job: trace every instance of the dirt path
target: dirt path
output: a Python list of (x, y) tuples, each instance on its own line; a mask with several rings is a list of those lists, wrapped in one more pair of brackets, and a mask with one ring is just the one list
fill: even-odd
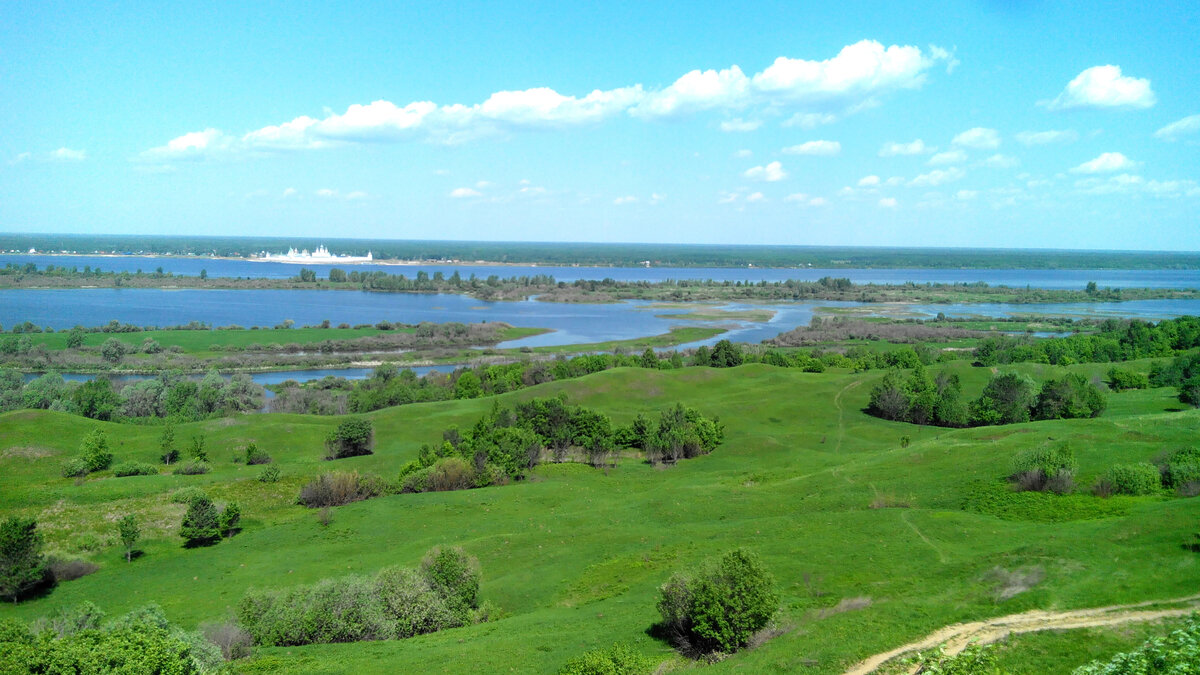
[[(1010, 635), (1054, 629), (1062, 630), (1116, 625), (1182, 616), (1200, 610), (1200, 594), (1181, 598), (1095, 608), (1055, 612), (1037, 610), (980, 621), (947, 626), (918, 641), (872, 656), (846, 671), (845, 675), (868, 675), (893, 659), (914, 652), (932, 649), (941, 645), (947, 655), (956, 655), (972, 644), (989, 644), (1003, 639)], [(1164, 605), (1185, 605), (1181, 607), (1157, 609), (1144, 609)], [(915, 673), (919, 665), (904, 672)]]
[(844, 410), (841, 401), (842, 396), (848, 391), (860, 385), (862, 381), (858, 380), (841, 389), (835, 396), (834, 402), (838, 413), (838, 428), (836, 441), (834, 449), (835, 454), (840, 450), (845, 433)]

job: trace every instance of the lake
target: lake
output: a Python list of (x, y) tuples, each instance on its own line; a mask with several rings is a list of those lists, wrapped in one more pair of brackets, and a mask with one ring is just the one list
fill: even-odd
[(814, 281), (826, 276), (847, 278), (856, 283), (898, 284), (907, 283), (972, 283), (982, 281), (992, 285), (1057, 289), (1082, 289), (1092, 280), (1102, 287), (1200, 288), (1200, 270), (1070, 270), (878, 269), (600, 267), (517, 265), (306, 265), (224, 259), (122, 256), (61, 256), (0, 254), (0, 265), (33, 263), (40, 267), (48, 265), (83, 268), (87, 266), (107, 271), (152, 272), (158, 267), (169, 273), (196, 276), (204, 269), (211, 277), (241, 277), (286, 278), (297, 276), (302, 266), (312, 269), (322, 278), (327, 278), (329, 270), (336, 266), (348, 271), (382, 271), (414, 278), (420, 270), (432, 275), (440, 271), (448, 278), (457, 270), (464, 278), (474, 274), (482, 279), (492, 275), (504, 277), (546, 274), (566, 283), (581, 279), (658, 282), (669, 280), (766, 281), (771, 282), (791, 279)]

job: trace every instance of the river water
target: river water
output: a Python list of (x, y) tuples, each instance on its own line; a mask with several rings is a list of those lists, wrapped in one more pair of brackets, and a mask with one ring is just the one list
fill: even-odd
[(39, 267), (49, 265), (83, 268), (88, 266), (106, 271), (153, 272), (159, 267), (169, 273), (194, 276), (205, 270), (210, 277), (241, 277), (286, 278), (297, 276), (302, 266), (312, 269), (322, 278), (327, 278), (329, 270), (336, 266), (347, 271), (382, 271), (414, 278), (420, 270), (432, 276), (439, 271), (447, 277), (458, 271), (464, 278), (474, 274), (482, 279), (494, 274), (500, 277), (549, 275), (560, 281), (570, 282), (581, 279), (658, 282), (667, 280), (768, 281), (800, 280), (814, 281), (826, 276), (847, 278), (856, 283), (899, 284), (908, 283), (972, 283), (981, 281), (993, 285), (1055, 289), (1083, 289), (1090, 280), (1102, 287), (1200, 288), (1200, 270), (1118, 270), (898, 269), (742, 268), (592, 267), (520, 265), (303, 265), (242, 260), (183, 257), (106, 256), (61, 256), (0, 254), (0, 267), (10, 263), (22, 265), (32, 262)]

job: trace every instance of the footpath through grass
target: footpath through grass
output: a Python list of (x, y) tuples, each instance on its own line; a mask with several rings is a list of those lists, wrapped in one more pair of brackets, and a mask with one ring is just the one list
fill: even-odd
[[(1182, 546), (1198, 528), (1200, 501), (1163, 495), (1131, 498), (1120, 514), (1048, 523), (963, 510), (964, 501), (980, 486), (1001, 481), (1017, 452), (1053, 439), (1071, 441), (1079, 461), (1078, 483), (1088, 485), (1113, 464), (1152, 460), (1163, 451), (1197, 441), (1200, 410), (1181, 411), (1172, 390), (1145, 390), (1110, 396), (1109, 412), (1101, 418), (955, 430), (886, 422), (862, 413), (879, 372), (814, 374), (755, 364), (732, 369), (614, 370), (498, 396), (502, 404), (563, 392), (572, 403), (598, 408), (620, 425), (680, 401), (727, 423), (726, 442), (711, 454), (661, 471), (631, 458), (606, 471), (573, 464), (541, 466), (525, 483), (469, 491), (388, 496), (337, 508), (329, 526), (293, 501), (306, 477), (333, 468), (393, 476), (450, 423), (468, 427), (494, 402), (488, 399), (410, 405), (371, 413), (377, 439), (375, 455), (323, 462), (322, 439), (340, 418), (258, 414), (178, 426), (176, 440), (185, 449), (192, 435), (204, 434), (214, 470), (203, 476), (98, 477), (77, 486), (58, 472), (88, 430), (100, 426), (110, 433), (117, 460), (156, 461), (159, 429), (97, 423), (60, 413), (24, 411), (0, 415), (0, 514), (35, 515), (54, 552), (100, 562), (98, 573), (59, 586), (45, 598), (0, 607), (0, 616), (34, 617), (88, 599), (115, 615), (152, 600), (162, 605), (171, 619), (188, 626), (228, 616), (246, 589), (284, 587), (351, 573), (371, 574), (388, 565), (413, 565), (431, 545), (460, 545), (481, 561), (483, 597), (506, 612), (494, 622), (399, 641), (262, 649), (246, 672), (335, 673), (382, 672), (552, 672), (582, 651), (623, 641), (666, 660), (672, 652), (645, 632), (656, 620), (657, 589), (673, 572), (738, 546), (755, 550), (776, 578), (783, 601), (778, 636), (705, 671), (836, 673), (864, 657), (916, 639), (946, 624), (1038, 608), (1065, 609), (1187, 595), (1200, 583), (1200, 556)], [(217, 500), (242, 503), (244, 532), (211, 548), (185, 550), (175, 532), (184, 507), (169, 501), (170, 492), (186, 486), (202, 486)], [(131, 511), (146, 519), (145, 556), (126, 564), (115, 544), (115, 519)], [(231, 462), (236, 449), (252, 441), (272, 456), (283, 472), (278, 484), (255, 481), (260, 469)], [(980, 391), (990, 371), (956, 364), (969, 398)], [(1037, 569), (1039, 579), (1009, 596), (1012, 573)], [(1050, 366), (1027, 366), (1029, 372), (1056, 372)]]

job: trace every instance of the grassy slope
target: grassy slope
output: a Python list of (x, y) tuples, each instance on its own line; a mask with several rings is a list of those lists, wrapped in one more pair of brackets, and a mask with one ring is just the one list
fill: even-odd
[[(1125, 517), (1051, 524), (1004, 520), (959, 509), (972, 483), (1004, 475), (1015, 452), (1050, 438), (1072, 438), (1080, 460), (1080, 482), (1087, 485), (1111, 463), (1150, 459), (1164, 449), (1196, 440), (1200, 411), (1178, 412), (1171, 389), (1113, 395), (1109, 412), (1100, 419), (953, 431), (879, 421), (861, 413), (878, 372), (809, 374), (758, 365), (729, 370), (613, 371), (506, 395), (503, 401), (567, 391), (573, 402), (599, 407), (621, 422), (679, 400), (725, 420), (728, 440), (714, 454), (662, 471), (628, 459), (609, 473), (572, 465), (542, 467), (533, 480), (510, 486), (454, 493), (392, 496), (339, 508), (332, 526), (321, 527), (312, 513), (291, 504), (303, 475), (322, 470), (320, 440), (336, 419), (298, 416), (252, 416), (179, 427), (181, 446), (195, 433), (205, 433), (217, 471), (201, 477), (94, 478), (79, 488), (56, 472), (92, 422), (59, 414), (22, 412), (0, 415), (0, 511), (37, 514), (53, 548), (71, 550), (114, 541), (111, 521), (128, 510), (141, 512), (160, 526), (137, 562), (125, 565), (114, 547), (88, 554), (104, 566), (96, 575), (65, 584), (43, 599), (0, 609), (0, 615), (38, 616), (55, 606), (91, 599), (113, 614), (153, 599), (187, 626), (226, 615), (247, 587), (284, 586), (396, 564), (411, 565), (433, 544), (459, 544), (480, 558), (485, 576), (482, 595), (510, 614), (504, 620), (404, 641), (262, 650), (259, 667), (300, 672), (430, 671), (549, 672), (585, 649), (625, 640), (666, 658), (670, 651), (644, 634), (655, 619), (655, 590), (674, 570), (739, 545), (757, 550), (778, 579), (788, 631), (760, 648), (712, 666), (713, 672), (833, 672), (870, 653), (885, 650), (951, 622), (1042, 607), (1079, 607), (1193, 593), (1200, 574), (1197, 556), (1179, 545), (1194, 532), (1200, 501), (1137, 498)], [(470, 424), (491, 400), (412, 405), (376, 412), (377, 454), (338, 462), (339, 467), (391, 474), (450, 423)], [(165, 490), (207, 484), (217, 499), (237, 498), (247, 514), (245, 532), (210, 549), (184, 550), (171, 531), (183, 509), (166, 501)], [(1039, 587), (999, 603), (985, 574), (997, 566), (1039, 565), (1047, 574)], [(259, 469), (231, 464), (232, 448), (253, 439), (279, 461), (286, 479), (272, 486), (252, 480)], [(105, 425), (118, 443), (117, 457), (150, 460), (156, 456), (158, 429)], [(873, 598), (870, 608), (820, 617), (814, 610), (860, 595)], [(980, 390), (988, 372), (959, 365), (969, 396)], [(912, 502), (914, 509), (870, 509), (869, 504), (880, 494)], [(1047, 366), (1025, 366), (1032, 374), (1052, 372)]]

